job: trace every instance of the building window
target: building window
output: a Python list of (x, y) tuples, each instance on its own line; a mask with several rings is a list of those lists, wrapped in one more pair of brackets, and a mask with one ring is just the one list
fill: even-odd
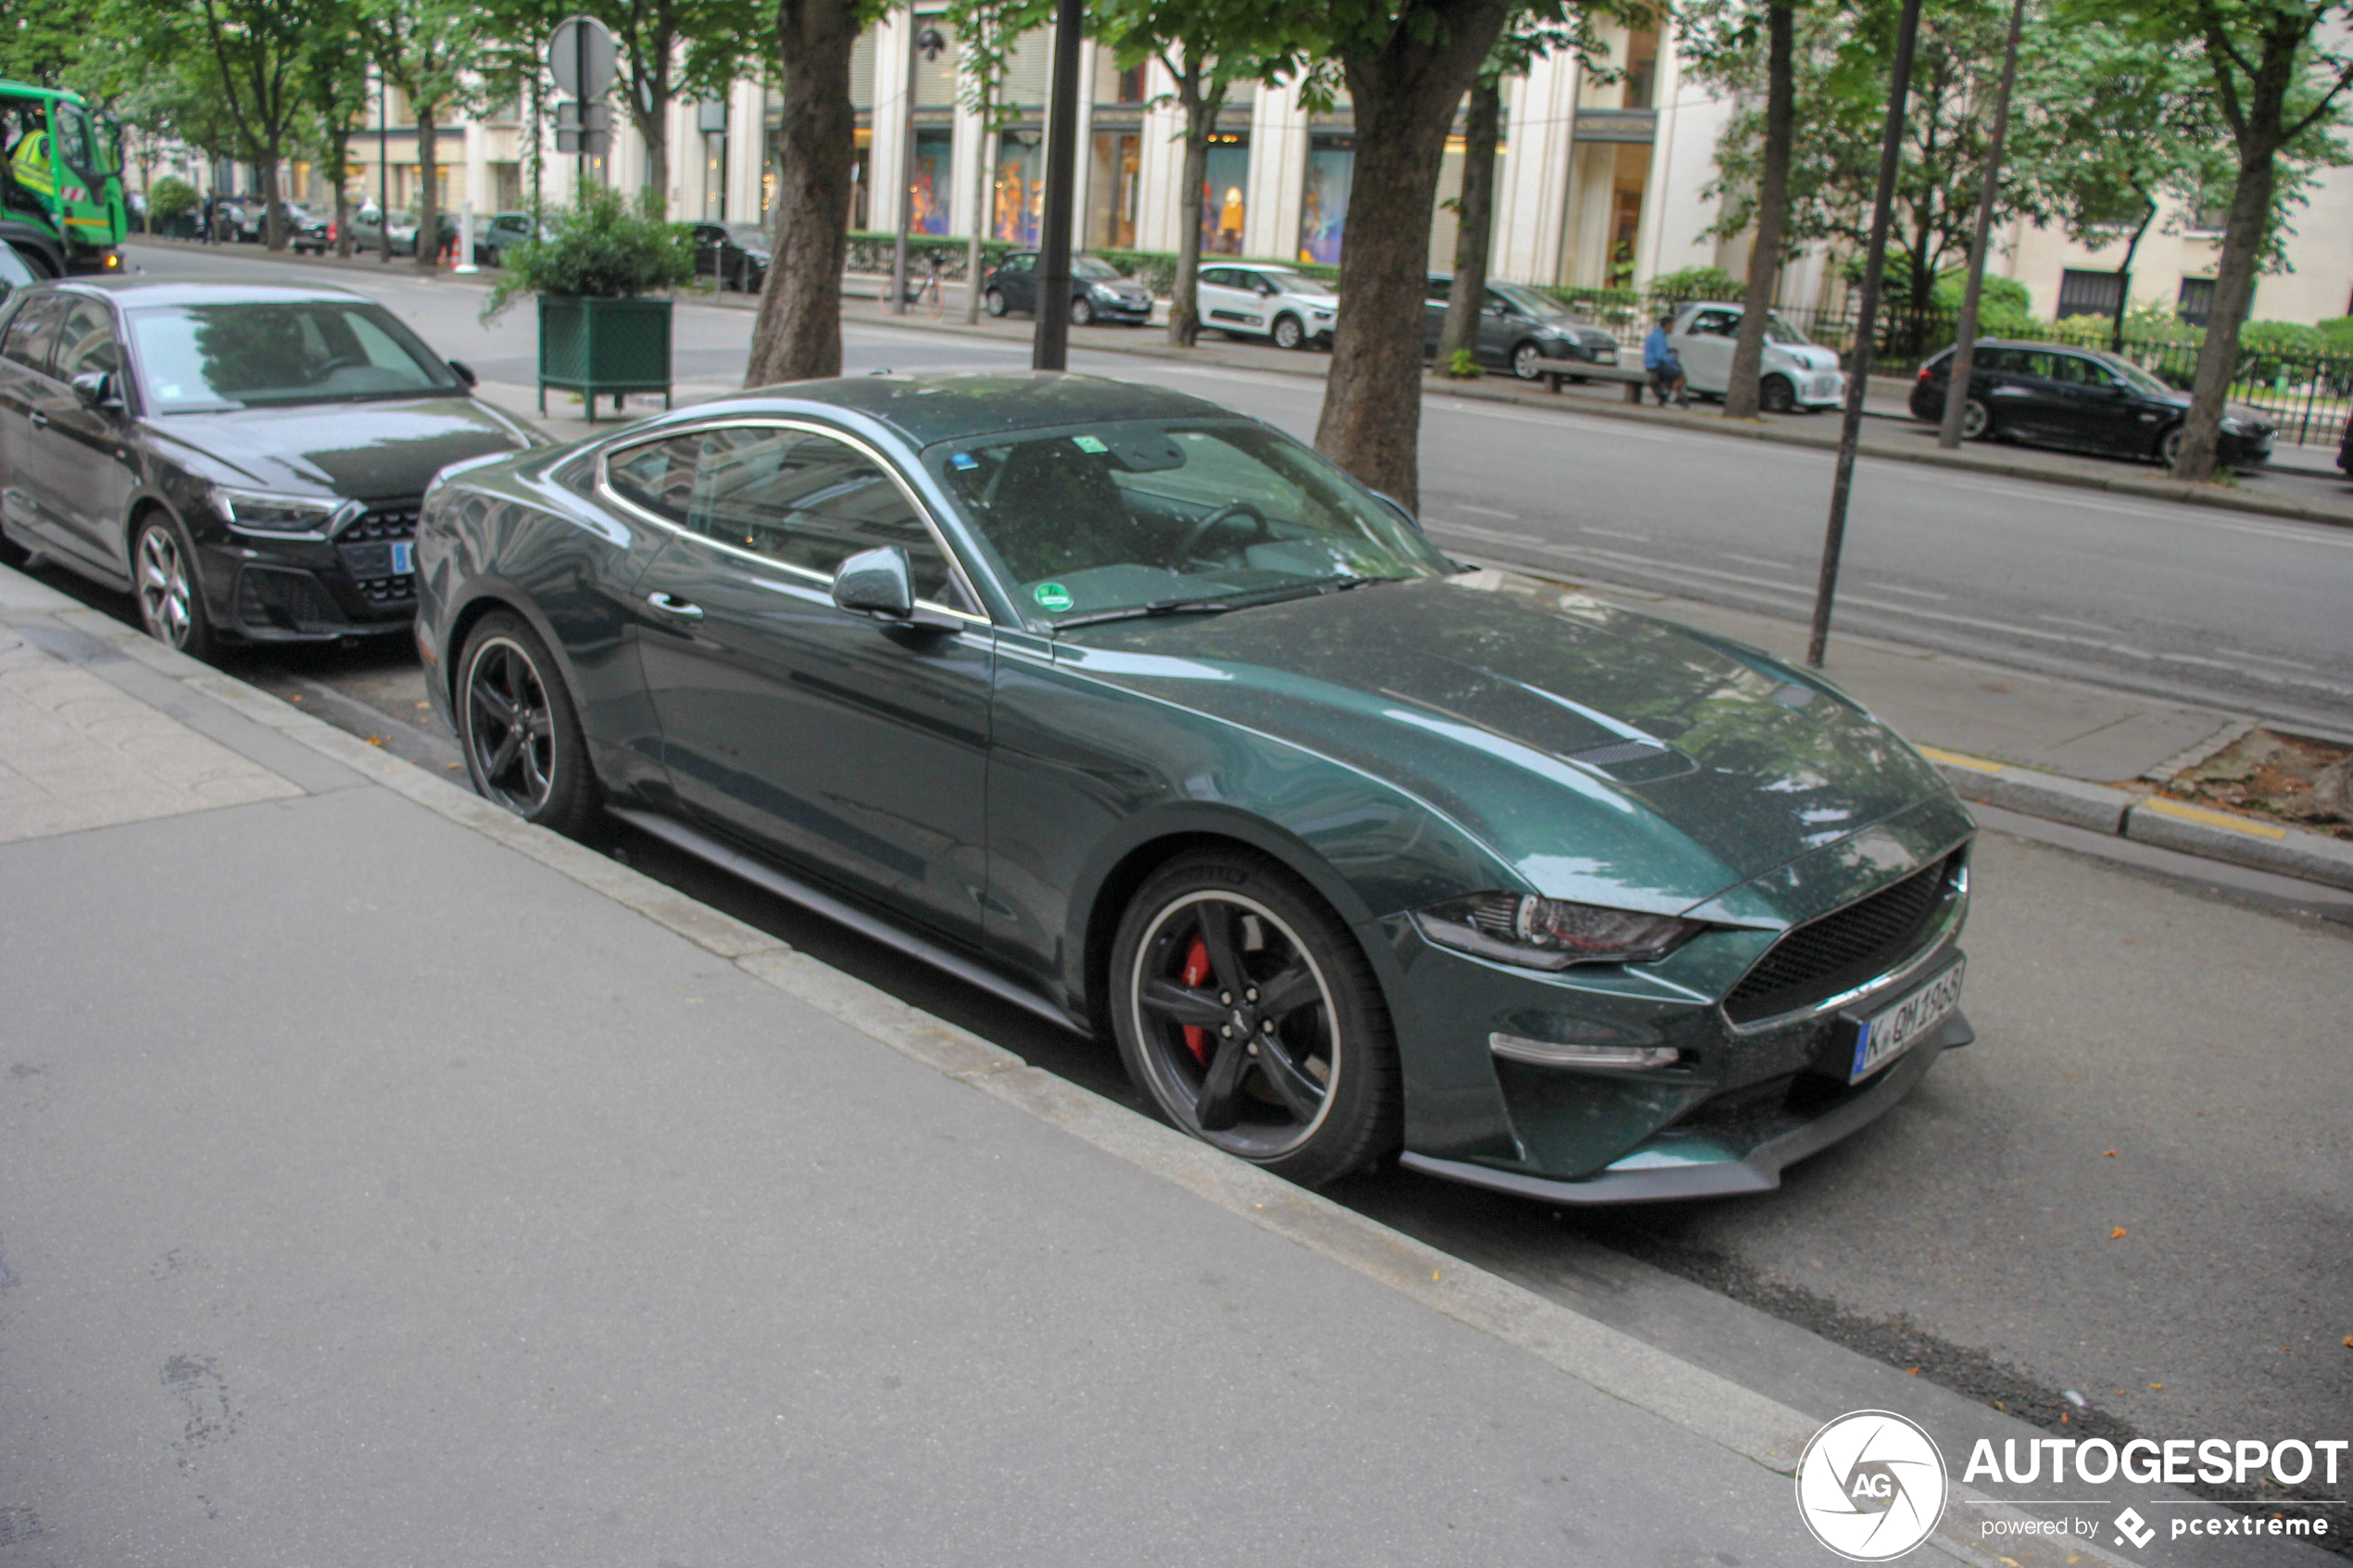
[(2208, 325), (2212, 310), (2215, 279), (2184, 278), (2181, 281), (2177, 301), (2177, 315), (2186, 322), (2203, 328)]
[(1001, 132), (994, 172), (989, 233), (992, 238), (1023, 246), (1038, 245), (1043, 200), (1042, 134), (1036, 129), (1023, 128)]
[(1631, 109), (1645, 109), (1655, 107), (1654, 98), (1658, 52), (1658, 36), (1655, 31), (1629, 31), (1626, 43), (1626, 59), (1621, 107)]
[(1311, 140), (1304, 178), (1297, 258), (1305, 262), (1338, 265), (1342, 249), (1353, 163), (1353, 136), (1315, 135)]
[(1245, 217), (1250, 151), (1248, 135), (1240, 132), (1222, 132), (1212, 135), (1205, 160), (1201, 216), (1202, 248), (1205, 254), (1240, 255)]
[(915, 135), (914, 169), (911, 189), (912, 232), (928, 235), (945, 235), (950, 232), (950, 214), (953, 131), (918, 131)]
[(1086, 232), (1088, 245), (1100, 249), (1126, 249), (1134, 247), (1139, 201), (1141, 137), (1132, 133), (1097, 133), (1093, 138), (1093, 164), (1088, 185), (1089, 210)]
[(2062, 320), (2073, 316), (2114, 317), (2122, 304), (2123, 279), (2120, 273), (2070, 269), (2063, 271), (2056, 318)]
[(1146, 66), (1140, 65), (1118, 71), (1115, 102), (1121, 105), (1140, 105), (1145, 101)]

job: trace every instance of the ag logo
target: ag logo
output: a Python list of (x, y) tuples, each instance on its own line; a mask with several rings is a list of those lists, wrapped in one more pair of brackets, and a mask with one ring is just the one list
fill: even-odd
[(1796, 1493), (1801, 1514), (1814, 1537), (1833, 1553), (1854, 1562), (1877, 1562), (1903, 1556), (1925, 1540), (1942, 1516), (1948, 1496), (1947, 1474), (1939, 1451), (1925, 1431), (1906, 1418), (1885, 1411), (1865, 1411), (1840, 1417), (1822, 1427), (1809, 1442), (1797, 1470)]

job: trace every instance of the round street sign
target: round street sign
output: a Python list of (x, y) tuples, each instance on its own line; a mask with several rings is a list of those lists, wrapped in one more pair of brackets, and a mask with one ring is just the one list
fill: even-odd
[(590, 17), (573, 17), (563, 21), (554, 31), (549, 49), (548, 64), (560, 91), (573, 97), (587, 100), (601, 99), (613, 83), (616, 69), (616, 48), (612, 36), (605, 25)]

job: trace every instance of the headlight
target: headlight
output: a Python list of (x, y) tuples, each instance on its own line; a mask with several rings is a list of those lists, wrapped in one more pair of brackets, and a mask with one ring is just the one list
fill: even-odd
[(1557, 971), (1578, 964), (1646, 962), (1666, 957), (1705, 927), (1703, 922), (1499, 891), (1443, 902), (1415, 913), (1420, 930), (1434, 941), (1457, 949), (1536, 969)]
[(323, 533), (346, 513), (361, 509), (359, 501), (264, 493), (215, 485), (210, 497), (214, 508), (232, 527), (245, 532), (274, 533)]

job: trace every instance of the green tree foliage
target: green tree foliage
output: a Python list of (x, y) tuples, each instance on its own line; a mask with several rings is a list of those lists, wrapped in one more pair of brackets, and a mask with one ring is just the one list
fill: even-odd
[(166, 176), (154, 182), (148, 192), (148, 209), (151, 220), (157, 222), (168, 222), (195, 212), (200, 204), (200, 197), (195, 187), (174, 176)]
[(415, 125), (419, 161), (417, 266), (429, 271), (438, 263), (439, 161), (435, 132), (442, 121), (476, 106), (481, 98), (480, 67), (496, 40), (488, 16), (470, 0), (353, 0), (351, 14), (363, 44), (384, 81), (406, 95)]
[(1302, 62), (1298, 33), (1289, 25), (1285, 9), (1252, 0), (1104, 0), (1094, 8), (1094, 28), (1124, 69), (1158, 61), (1176, 86), (1172, 96), (1182, 116), (1183, 156), (1179, 176), (1178, 258), (1172, 289), (1168, 331), (1171, 343), (1190, 346), (1199, 332), (1197, 283), (1208, 147), (1233, 84), (1254, 80), (1274, 85)]
[(2197, 49), (2213, 84), (2214, 103), (2235, 158), (2208, 332), (2200, 351), (2175, 477), (2200, 482), (2212, 477), (2224, 401), (2238, 368), (2240, 333), (2250, 311), (2257, 276), (2277, 237), (2282, 184), (2291, 183), (2298, 144), (2342, 114), (2347, 87), (2353, 84), (2353, 0), (2065, 0), (2062, 19), (2076, 25), (2105, 23), (2136, 41)]
[[(1927, 307), (1936, 275), (1965, 259), (1969, 246), (2007, 21), (2007, 7), (1991, 0), (1924, 0), (1894, 201), (1889, 263), (1891, 297), (1916, 309)], [(1793, 46), (1795, 126), (1784, 244), (1793, 247), (1822, 241), (1856, 253), (1867, 244), (1900, 7), (1899, 0), (1856, 0), (1850, 7), (1816, 6), (1796, 12)], [(1731, 116), (1718, 142), (1716, 178), (1705, 193), (1724, 198), (1713, 235), (1730, 240), (1753, 226), (1762, 170), (1763, 109), (1755, 106)], [(1733, 34), (1722, 48), (1702, 56), (1698, 74), (1717, 89), (1761, 98), (1764, 82), (1763, 46)]]
[(1051, 15), (1051, 0), (950, 0), (945, 19), (954, 37), (960, 69), (960, 100), (975, 117), (981, 149), (980, 178), (975, 182), (975, 209), (967, 244), (964, 318), (969, 323), (978, 320), (983, 243), (993, 196), (992, 171), (1000, 133), (1017, 119), (1017, 111), (1000, 102), (1000, 93), (1020, 36), (1042, 25)]

